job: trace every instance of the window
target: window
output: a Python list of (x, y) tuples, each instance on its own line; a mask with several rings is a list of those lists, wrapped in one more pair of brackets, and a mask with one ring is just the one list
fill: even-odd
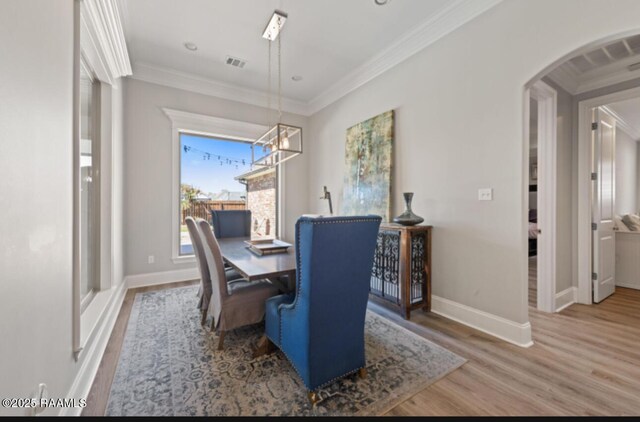
[(80, 81), (79, 91), (80, 95), (79, 111), (80, 115), (80, 143), (78, 151), (79, 157), (79, 169), (77, 169), (79, 178), (79, 231), (80, 289), (81, 309), (84, 310), (90, 302), (100, 287), (99, 276), (99, 210), (100, 200), (98, 175), (99, 171), (99, 139), (97, 135), (98, 121), (97, 113), (99, 109), (96, 105), (99, 97), (97, 90), (98, 86), (89, 67), (85, 61), (81, 60), (79, 77)]
[(248, 209), (252, 211), (252, 238), (274, 238), (277, 226), (277, 194), (276, 171), (272, 170), (248, 179), (241, 176), (251, 172), (251, 142), (211, 137), (184, 132), (180, 132), (180, 174), (179, 250), (179, 256), (193, 255), (193, 248), (185, 222), (186, 217), (201, 218), (211, 222), (211, 210), (243, 210)]
[[(182, 185), (188, 185), (203, 192), (206, 199), (210, 189), (204, 185), (198, 186), (197, 178), (189, 179), (189, 161), (182, 162), (184, 152), (183, 138), (201, 139), (204, 144), (201, 148), (195, 147), (198, 151), (192, 150), (186, 153), (187, 157), (198, 158), (190, 163), (195, 167), (197, 162), (200, 167), (207, 165), (211, 173), (203, 179), (215, 179), (223, 177), (219, 170), (225, 167), (226, 160), (220, 166), (220, 160), (216, 161), (218, 155), (234, 160), (245, 158), (245, 167), (241, 166), (242, 161), (226, 167), (233, 170), (232, 177), (226, 177), (228, 182), (233, 179), (229, 192), (236, 191), (239, 181), (234, 178), (250, 171), (251, 143), (265, 133), (269, 127), (258, 124), (199, 114), (167, 108), (161, 108), (172, 124), (172, 221), (171, 225), (172, 241), (172, 262), (177, 263), (187, 263), (196, 261), (193, 253), (189, 253), (190, 240), (183, 227), (183, 203), (188, 197), (182, 194)], [(284, 210), (278, 204), (282, 201), (283, 183), (283, 168), (276, 170), (272, 170), (274, 181), (270, 195), (272, 207), (276, 211), (269, 217), (269, 237), (279, 237), (283, 234), (280, 222), (284, 217)], [(253, 189), (243, 176), (244, 184), (240, 184), (240, 191), (246, 193), (245, 206), (252, 211), (252, 229), (256, 237), (265, 235), (267, 223), (265, 217), (261, 218), (253, 194), (269, 189)], [(216, 145), (234, 145), (242, 149), (237, 155), (215, 151)], [(206, 220), (211, 221), (210, 217), (205, 213)], [(234, 167), (238, 163), (238, 170)], [(219, 172), (212, 172), (217, 168)]]

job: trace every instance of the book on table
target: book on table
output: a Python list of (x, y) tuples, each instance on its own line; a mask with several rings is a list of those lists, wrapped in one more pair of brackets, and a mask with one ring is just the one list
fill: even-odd
[(257, 240), (251, 240), (245, 241), (249, 250), (253, 253), (260, 256), (279, 253), (286, 253), (291, 244), (286, 242), (275, 239), (259, 239)]

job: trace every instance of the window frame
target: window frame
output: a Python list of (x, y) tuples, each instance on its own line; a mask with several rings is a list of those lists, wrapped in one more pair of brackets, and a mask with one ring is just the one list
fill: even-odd
[[(267, 126), (259, 124), (193, 113), (167, 108), (161, 108), (172, 123), (172, 180), (171, 211), (172, 221), (170, 226), (171, 230), (171, 246), (172, 252), (171, 257), (173, 264), (195, 263), (195, 255), (180, 255), (180, 191), (181, 169), (181, 133), (186, 134), (233, 141), (252, 142), (268, 130)], [(280, 237), (282, 225), (278, 222), (284, 221), (281, 204), (284, 199), (281, 169), (278, 165), (277, 176), (277, 191), (276, 212), (277, 216), (276, 235)]]
[[(89, 217), (92, 221), (94, 233), (93, 242), (93, 263), (92, 272), (93, 282), (98, 282), (98, 286), (90, 286), (88, 291), (84, 295), (80, 294), (80, 311), (82, 315), (99, 292), (110, 288), (110, 286), (103, 286), (101, 282), (101, 208), (102, 204), (101, 197), (101, 143), (100, 130), (102, 121), (101, 110), (100, 81), (85, 55), (83, 50), (80, 56), (80, 67), (91, 80), (91, 112), (88, 117), (91, 121), (91, 142), (92, 146), (93, 190), (93, 195), (91, 213)], [(78, 230), (81, 237), (81, 219), (82, 207), (79, 203), (75, 218), (78, 220)], [(78, 248), (77, 252), (81, 271), (84, 251)], [(81, 198), (81, 188), (80, 173), (76, 175), (79, 183), (76, 194)], [(82, 125), (82, 106), (78, 108), (79, 118), (79, 124)], [(81, 163), (82, 149), (80, 145), (75, 153), (79, 154), (78, 158)], [(81, 135), (80, 142), (84, 140)], [(80, 167), (76, 169), (79, 173)]]

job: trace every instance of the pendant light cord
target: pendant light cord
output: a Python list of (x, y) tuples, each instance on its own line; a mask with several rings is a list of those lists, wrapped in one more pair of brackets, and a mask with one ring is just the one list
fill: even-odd
[(268, 80), (267, 103), (267, 126), (271, 128), (271, 92), (272, 88), (271, 59), (271, 47), (272, 41), (268, 40)]
[(281, 65), (281, 43), (282, 33), (278, 38), (278, 123), (282, 122), (282, 104), (281, 96), (282, 96), (281, 92), (282, 88)]

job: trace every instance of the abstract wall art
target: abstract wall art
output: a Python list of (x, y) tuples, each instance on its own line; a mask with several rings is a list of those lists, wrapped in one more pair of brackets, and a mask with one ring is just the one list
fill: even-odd
[(343, 215), (360, 215), (373, 214), (381, 216), (384, 221), (389, 221), (391, 210), (391, 177), (393, 157), (394, 129), (394, 112), (391, 110), (355, 125), (347, 130), (345, 150), (345, 173), (343, 191)]

